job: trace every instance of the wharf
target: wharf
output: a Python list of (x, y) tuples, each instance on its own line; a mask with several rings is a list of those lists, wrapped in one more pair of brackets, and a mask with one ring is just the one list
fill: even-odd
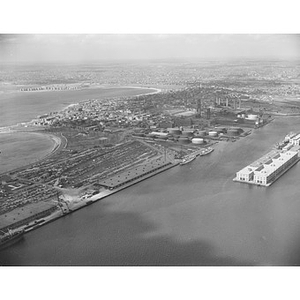
[(296, 164), (299, 162), (300, 158), (299, 156), (294, 162), (285, 169), (278, 174), (272, 181), (266, 184), (259, 184), (255, 182), (251, 181), (245, 181), (237, 179), (237, 177), (233, 178), (233, 181), (243, 183), (255, 185), (260, 186), (269, 187), (271, 185), (284, 174), (289, 170)]
[(50, 215), (43, 217), (42, 222), (32, 222), (26, 226), (22, 226), (22, 230), (27, 227), (26, 233), (27, 232), (34, 230), (42, 226), (74, 212), (80, 209), (90, 205), (111, 195), (129, 187), (140, 182), (158, 174), (169, 169), (178, 165), (180, 163), (170, 163), (170, 162), (158, 168), (147, 173), (148, 174), (141, 175), (135, 178), (131, 178), (131, 180), (124, 183), (112, 189), (104, 189), (99, 193), (88, 198), (89, 199), (81, 200), (76, 203), (69, 203), (69, 210), (63, 213), (62, 211), (56, 210)]

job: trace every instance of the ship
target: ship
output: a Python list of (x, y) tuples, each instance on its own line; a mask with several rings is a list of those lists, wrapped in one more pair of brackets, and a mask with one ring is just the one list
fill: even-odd
[(10, 246), (19, 241), (23, 238), (24, 232), (24, 230), (17, 230), (15, 231), (9, 230), (6, 233), (2, 231), (1, 230), (2, 234), (0, 237), (0, 250)]
[(205, 149), (201, 151), (200, 156), (203, 156), (208, 154), (214, 151), (214, 149), (210, 147), (206, 148)]
[(196, 158), (196, 155), (192, 155), (184, 158), (183, 159), (180, 163), (180, 165), (184, 165), (191, 162), (192, 161)]
[(25, 227), (24, 226), (24, 231), (26, 232), (31, 230), (45, 222), (45, 220), (43, 219), (39, 220), (37, 220), (30, 224)]

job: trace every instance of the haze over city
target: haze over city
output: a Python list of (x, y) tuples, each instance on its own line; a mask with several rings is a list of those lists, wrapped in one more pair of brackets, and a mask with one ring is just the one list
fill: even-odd
[(67, 35), (55, 34), (5, 34), (0, 36), (0, 61), (5, 62), (82, 62), (99, 60), (154, 59), (209, 59), (222, 60), (245, 59), (285, 59), (292, 60), (299, 59), (300, 55), (300, 36), (283, 34), (278, 35), (274, 34), (210, 34), (202, 34), (198, 35), (192, 34), (99, 34), (71, 34)]

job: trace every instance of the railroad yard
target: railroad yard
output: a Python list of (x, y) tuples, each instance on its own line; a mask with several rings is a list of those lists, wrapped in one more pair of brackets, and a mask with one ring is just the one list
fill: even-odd
[[(19, 170), (13, 171), (6, 175), (1, 179), (8, 184), (2, 186), (0, 197), (0, 214), (10, 211), (18, 207), (33, 203), (37, 203), (42, 200), (45, 201), (55, 201), (57, 196), (57, 190), (55, 186), (71, 188), (75, 188), (81, 186), (89, 186), (94, 185), (105, 178), (109, 178), (119, 172), (145, 162), (154, 158), (161, 157), (161, 153), (153, 147), (148, 147), (143, 143), (133, 140), (127, 140), (113, 146), (107, 147), (98, 147), (90, 148), (87, 142), (86, 149), (81, 151), (69, 150), (74, 148), (75, 139), (70, 139), (66, 148), (43, 161), (36, 163)], [(83, 145), (86, 138), (85, 136), (77, 136), (76, 141), (77, 144)], [(68, 135), (72, 135), (69, 131)]]

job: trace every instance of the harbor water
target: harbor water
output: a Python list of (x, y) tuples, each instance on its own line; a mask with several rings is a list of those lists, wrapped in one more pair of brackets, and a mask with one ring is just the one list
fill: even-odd
[(237, 171), (266, 153), (290, 131), (300, 131), (300, 118), (286, 118), (277, 119), (266, 126), (254, 131), (251, 135), (234, 142), (220, 142), (215, 147), (215, 151), (206, 156), (199, 157), (189, 164), (172, 168), (76, 212), (40, 228), (25, 235), (23, 240), (9, 248), (0, 252), (0, 265), (94, 265), (98, 266), (111, 265), (214, 265), (222, 266), (275, 265), (300, 265), (300, 203), (299, 192), (300, 164), (296, 165), (268, 188), (238, 183), (232, 181)]

